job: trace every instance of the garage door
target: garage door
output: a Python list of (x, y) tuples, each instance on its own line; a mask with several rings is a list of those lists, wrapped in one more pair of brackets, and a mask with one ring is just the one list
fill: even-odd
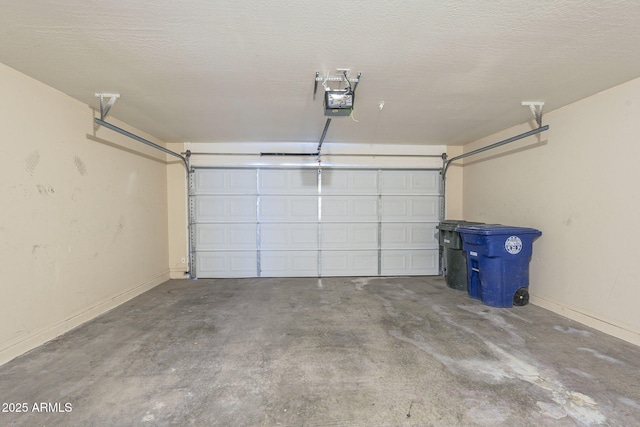
[(438, 245), (435, 234), (438, 217), (438, 171), (423, 170), (277, 169), (209, 169), (201, 168), (192, 173), (190, 205), (192, 219), (191, 236), (194, 255), (192, 270), (197, 278), (240, 277), (302, 277), (339, 276), (430, 275), (438, 273)]

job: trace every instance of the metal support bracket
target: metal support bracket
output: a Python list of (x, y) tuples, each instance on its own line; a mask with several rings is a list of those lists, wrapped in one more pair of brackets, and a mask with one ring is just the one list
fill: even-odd
[[(101, 120), (104, 120), (108, 114), (110, 109), (112, 108), (116, 101), (120, 96), (119, 94), (101, 93), (95, 93), (95, 96), (100, 98), (100, 110)], [(110, 99), (105, 107), (104, 103), (104, 98), (107, 97)]]
[(522, 102), (522, 106), (529, 106), (531, 111), (538, 126), (539, 127), (543, 126), (542, 125), (542, 111), (544, 104), (544, 102)]

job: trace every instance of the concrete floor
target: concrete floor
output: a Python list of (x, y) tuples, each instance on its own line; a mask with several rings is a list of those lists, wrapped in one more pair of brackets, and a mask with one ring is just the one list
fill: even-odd
[(460, 292), (447, 288), (441, 277), (387, 278), (270, 279), (169, 281), (88, 323), (0, 367), (0, 393), (4, 410), (16, 410), (16, 403), (27, 403), (26, 413), (0, 412), (0, 425), (126, 426), (131, 425), (264, 426), (568, 426), (585, 425), (640, 426), (640, 348), (593, 330), (532, 305), (507, 309), (490, 308)]

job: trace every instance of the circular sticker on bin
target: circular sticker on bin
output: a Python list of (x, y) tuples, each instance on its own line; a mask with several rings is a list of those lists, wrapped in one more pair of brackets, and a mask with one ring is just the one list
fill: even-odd
[(520, 253), (522, 249), (522, 243), (521, 239), (517, 236), (511, 236), (506, 239), (505, 244), (505, 250), (509, 253), (513, 255)]

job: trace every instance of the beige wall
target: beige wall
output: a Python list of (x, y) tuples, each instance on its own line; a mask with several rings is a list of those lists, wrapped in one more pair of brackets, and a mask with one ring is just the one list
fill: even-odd
[[(93, 111), (85, 105), (7, 67), (0, 65), (0, 132), (2, 136), (0, 147), (0, 286), (2, 301), (0, 313), (0, 364), (26, 351), (168, 279), (167, 175), (164, 155), (107, 129), (97, 129), (94, 138)], [(115, 125), (125, 126), (112, 119)]]
[[(636, 297), (640, 296), (640, 274), (637, 267), (640, 213), (640, 118), (640, 78), (544, 115), (543, 122), (551, 127), (548, 131), (466, 160), (463, 169), (463, 203), (465, 219), (538, 228), (544, 233), (534, 244), (530, 276), (530, 292), (534, 303), (640, 345), (640, 311)], [(513, 128), (466, 146), (466, 152), (531, 129), (531, 123)]]

